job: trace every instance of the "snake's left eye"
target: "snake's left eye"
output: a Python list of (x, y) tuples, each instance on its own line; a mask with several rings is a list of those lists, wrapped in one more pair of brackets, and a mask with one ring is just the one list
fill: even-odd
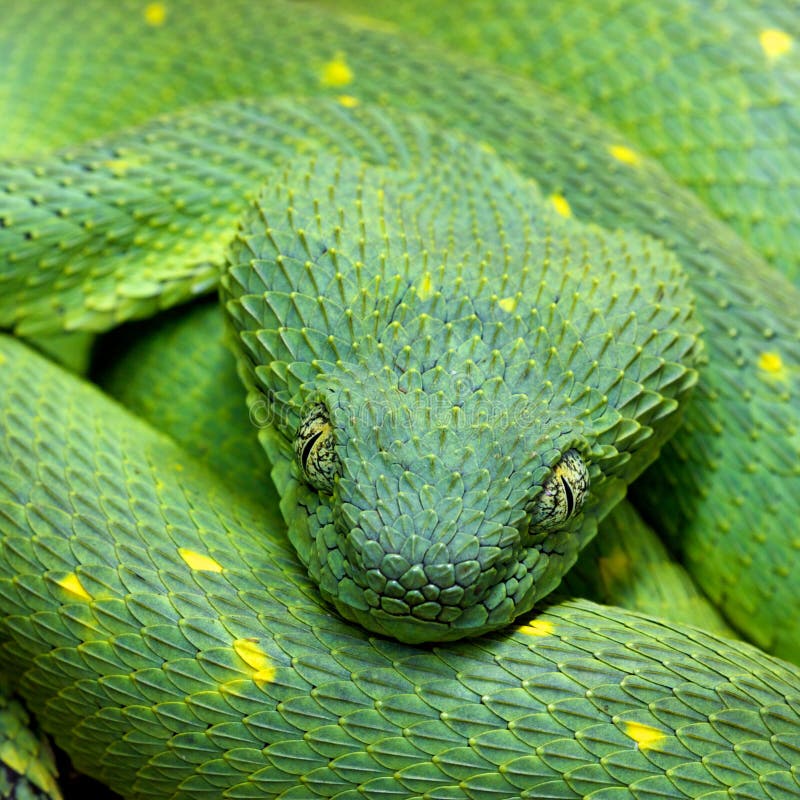
[(564, 453), (561, 459), (555, 466), (552, 473), (545, 483), (542, 491), (531, 506), (531, 527), (540, 531), (545, 531), (560, 528), (572, 517), (579, 513), (584, 503), (589, 487), (589, 477), (587, 468), (580, 454), (572, 448)]
[(320, 402), (309, 407), (298, 428), (294, 442), (294, 450), (300, 467), (308, 483), (320, 492), (332, 493), (335, 477), (338, 471), (338, 458), (335, 451), (335, 435), (327, 407)]

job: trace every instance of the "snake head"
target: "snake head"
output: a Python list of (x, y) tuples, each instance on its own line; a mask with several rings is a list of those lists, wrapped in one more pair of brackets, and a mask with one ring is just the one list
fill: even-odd
[[(566, 419), (554, 419), (545, 406), (531, 414), (529, 399), (492, 378), (477, 387), (464, 376), (437, 376), (435, 393), (400, 391), (397, 378), (384, 373), (364, 380), (347, 373), (305, 405), (294, 436), (294, 496), (289, 505), (304, 508), (303, 521), (294, 520), (296, 547), (324, 596), (344, 616), (371, 630), (408, 642), (445, 641), (505, 626), (553, 589), (577, 554), (594, 522), (584, 526), (584, 507), (589, 491), (589, 471)], [(418, 374), (412, 381), (421, 385), (427, 381)]]
[(269, 456), (291, 542), (319, 591), (342, 615), (372, 631), (409, 642), (446, 641), (505, 626), (554, 589), (630, 481), (650, 463), (679, 421), (679, 401), (697, 379), (692, 366), (699, 350), (685, 278), (676, 259), (653, 240), (561, 218), (545, 204), (535, 187), (486, 150), (452, 139), (422, 139), (424, 159), (415, 169), (389, 168), (324, 157), (291, 163), (270, 179), (232, 245), (222, 286), (243, 377), (252, 397), (274, 410), (271, 424), (258, 434)]

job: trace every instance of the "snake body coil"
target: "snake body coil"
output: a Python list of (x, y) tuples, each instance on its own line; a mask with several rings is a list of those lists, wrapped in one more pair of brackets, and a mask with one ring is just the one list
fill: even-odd
[[(410, 39), (381, 21), (341, 16), (306, 3), (122, 3), (113, 8), (91, 1), (7, 7), (0, 49), (6, 72), (0, 203), (0, 324), (12, 334), (0, 336), (0, 660), (15, 689), (77, 766), (129, 798), (536, 798), (795, 798), (800, 792), (800, 671), (778, 656), (800, 661), (800, 595), (793, 588), (800, 490), (798, 290), (790, 283), (792, 233), (772, 247), (741, 220), (770, 203), (721, 191), (758, 181), (720, 161), (703, 190), (704, 163), (679, 185), (654, 161), (673, 141), (615, 119), (638, 144), (575, 105), (491, 64), (514, 23), (495, 10), (497, 38), (450, 43), (487, 59), (477, 62)], [(635, 479), (633, 495), (644, 515), (685, 553), (687, 567), (733, 626), (762, 649), (681, 624), (577, 599), (549, 596)], [(797, 70), (791, 14), (733, 3), (718, 23), (695, 4), (676, 2), (669, 22), (637, 3), (615, 11), (622, 42), (642, 19), (701, 68), (747, 40), (746, 72), (778, 86), (766, 124), (732, 145), (776, 168), (795, 145), (779, 133), (795, 111), (782, 92)], [(195, 331), (191, 350), (153, 328), (152, 342), (174, 344), (149, 379), (143, 365), (98, 363), (97, 380), (141, 416), (38, 353), (24, 339), (74, 365), (88, 360), (89, 336), (189, 300), (218, 286), (251, 422), (227, 410), (238, 389), (218, 341), (220, 319), (198, 308), (172, 320)], [(610, 96), (625, 91), (618, 61), (596, 58), (602, 26), (592, 23), (557, 59), (607, 70)], [(37, 791), (57, 796), (51, 775), (0, 739), (5, 775), (24, 772)], [(568, 16), (529, 8), (535, 48), (564, 39)], [(760, 119), (757, 86), (748, 76), (737, 104), (721, 91), (718, 103), (743, 119)], [(179, 380), (183, 371), (209, 371), (218, 415)], [(625, 564), (603, 555), (602, 575), (621, 575)], [(524, 74), (527, 62), (511, 47), (508, 66)], [(788, 160), (782, 190), (789, 192), (799, 174)], [(271, 462), (271, 488), (252, 424)], [(425, 24), (399, 10), (395, 26)], [(707, 26), (698, 41), (684, 33), (701, 20)], [(616, 524), (639, 524), (627, 505)], [(680, 157), (663, 159), (680, 180)]]

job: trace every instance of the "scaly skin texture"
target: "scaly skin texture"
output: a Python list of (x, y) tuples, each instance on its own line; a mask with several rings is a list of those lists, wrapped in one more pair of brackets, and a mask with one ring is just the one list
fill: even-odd
[(800, 5), (795, 0), (701, 3), (690, 0), (603, 0), (591, 3), (555, 3), (544, 0), (469, 0), (456, 4), (444, 0), (399, 2), (388, 0), (322, 0), (322, 5), (379, 20), (395, 30), (500, 64), (515, 73), (523, 73), (611, 122), (637, 148), (656, 158), (679, 183), (689, 187), (722, 219), (796, 283), (800, 282), (800, 227), (797, 223), (800, 189), (797, 95), (800, 76)]
[(77, 767), (100, 778), (128, 798), (280, 797), (399, 798), (585, 797), (596, 791), (636, 800), (734, 790), (746, 796), (793, 799), (798, 793), (796, 737), (800, 724), (800, 670), (748, 646), (579, 599), (550, 606), (504, 633), (433, 648), (407, 647), (348, 625), (318, 602), (318, 592), (261, 505), (225, 486), (180, 448), (92, 388), (37, 356), (11, 338), (0, 338), (4, 436), (0, 442), (3, 535), (0, 556), (0, 613), (6, 643), (0, 651), (37, 716), (71, 754)]
[[(419, 131), (421, 159), (387, 170), (328, 158), (291, 165), (266, 178), (266, 187), (232, 246), (221, 294), (246, 363), (246, 381), (254, 395), (274, 408), (275, 423), (262, 431), (262, 441), (272, 462), (290, 539), (321, 591), (344, 616), (373, 631), (409, 642), (446, 641), (503, 627), (552, 591), (628, 483), (648, 465), (676, 424), (676, 411), (696, 379), (697, 331), (684, 276), (675, 260), (651, 239), (606, 232), (561, 218), (530, 183), (480, 147)], [(329, 487), (316, 487), (303, 472), (314, 453), (295, 458), (294, 440), (310, 407), (330, 421), (336, 477)], [(564, 516), (550, 510), (553, 493), (563, 493)], [(590, 488), (585, 507), (581, 493), (585, 482)]]
[[(650, 233), (674, 249), (690, 275), (709, 360), (683, 427), (637, 492), (645, 515), (679, 547), (692, 574), (733, 625), (765, 649), (798, 659), (800, 597), (792, 587), (800, 484), (800, 430), (796, 401), (800, 385), (800, 334), (796, 318), (800, 295), (690, 194), (678, 190), (658, 168), (614, 131), (528, 82), (408, 41), (376, 24), (351, 22), (276, 1), (268, 6), (228, 3), (221, 8), (173, 3), (159, 25), (134, 3), (101, 13), (89, 3), (74, 7), (13, 5), (4, 16), (4, 53), (11, 77), (3, 138), (10, 146), (26, 133), (20, 152), (79, 138), (178, 104), (239, 93), (325, 94), (347, 105), (372, 101), (425, 112), (439, 123), (491, 144), (523, 174), (534, 177), (563, 213), (610, 227), (626, 226)], [(0, 323), (29, 333), (68, 328), (104, 329), (132, 316), (145, 316), (213, 285), (217, 267), (247, 198), (255, 194), (267, 163), (320, 142), (356, 155), (392, 147), (378, 136), (366, 142), (352, 141), (325, 109), (309, 113), (294, 133), (253, 103), (187, 114), (96, 146), (5, 168), (0, 182), (5, 188), (0, 245), (6, 254), (0, 287)], [(780, 147), (765, 151), (780, 172)], [(182, 67), (170, 73), (169, 89), (162, 77), (172, 62)], [(62, 23), (50, 25), (46, 15), (53, 11)], [(48, 53), (63, 53), (54, 67)]]
[(664, 544), (638, 514), (630, 502), (622, 502), (603, 520), (598, 535), (584, 549), (575, 565), (565, 576), (559, 592), (589, 598), (597, 602), (630, 608), (649, 615), (696, 626), (726, 637), (735, 638), (736, 634), (725, 621), (719, 611), (699, 590), (683, 566), (672, 558)]
[[(186, 307), (130, 329), (125, 328), (109, 333), (97, 357), (102, 365), (95, 376), (103, 389), (154, 425), (158, 425), (196, 457), (209, 458), (208, 463), (223, 477), (237, 476), (236, 484), (278, 517), (277, 503), (265, 479), (267, 468), (263, 449), (254, 445), (253, 424), (259, 429), (270, 421), (264, 404), (253, 405), (248, 416), (242, 409), (240, 384), (231, 350), (223, 345), (221, 309), (215, 299)], [(730, 638), (736, 636), (713, 605), (703, 596), (684, 569), (672, 559), (654, 531), (644, 523), (630, 503), (622, 501), (600, 522), (598, 535), (582, 550), (574, 567), (567, 573), (561, 585), (561, 592), (667, 619), (682, 625), (693, 625)]]
[[(10, 339), (4, 339), (0, 473), (0, 618), (4, 660), (33, 708), (82, 766), (132, 797), (260, 796), (447, 797), (728, 795), (797, 795), (798, 670), (751, 648), (580, 602), (555, 605), (520, 626), (467, 644), (418, 649), (393, 644), (340, 622), (287, 552), (273, 514), (93, 390)], [(23, 336), (102, 331), (214, 288), (236, 222), (266, 176), (290, 158), (358, 158), (363, 164), (399, 166), (419, 177), (432, 130), (455, 129), (479, 151), (492, 150), (523, 179), (534, 179), (565, 230), (586, 237), (586, 222), (627, 229), (621, 241), (645, 241), (632, 229), (658, 237), (686, 268), (708, 354), (685, 424), (637, 494), (649, 519), (665, 517), (707, 592), (749, 637), (776, 652), (798, 659), (798, 596), (792, 587), (800, 482), (798, 291), (770, 270), (762, 257), (618, 132), (526, 80), (407, 39), (370, 21), (349, 21), (295, 4), (95, 4), (56, 4), (3, 8), (3, 142), (17, 159), (0, 170), (0, 324)], [(291, 361), (310, 326), (283, 326), (306, 318), (287, 302), (274, 320), (235, 312), (275, 290), (242, 282), (243, 265), (255, 276), (264, 263), (237, 259), (232, 317), (248, 350), (241, 371), (252, 397), (284, 380), (286, 409), (316, 378), (333, 374), (322, 361)], [(610, 505), (612, 482), (627, 483), (652, 457), (668, 426), (650, 433), (648, 423), (605, 444), (621, 455), (615, 475), (604, 473), (596, 428), (581, 444), (596, 483), (581, 524)], [(299, 474), (280, 428), (263, 431), (287, 518), (302, 530)], [(293, 101), (237, 101), (177, 113), (124, 133), (115, 129), (182, 104), (243, 94), (293, 94)], [(541, 497), (557, 455), (541, 460), (528, 476)], [(629, 362), (605, 366), (627, 379), (652, 357), (646, 347)], [(284, 332), (282, 361), (255, 364), (256, 341), (269, 353)], [(40, 151), (100, 133), (109, 138), (51, 154)], [(765, 76), (792, 47), (792, 33), (782, 32), (790, 47), (760, 64)], [(591, 260), (603, 262), (601, 243), (614, 235), (596, 231)], [(767, 154), (767, 162), (793, 176), (791, 165)], [(291, 253), (309, 259), (302, 234)], [(540, 417), (559, 454), (564, 443)], [(322, 224), (305, 208), (306, 227)], [(570, 326), (593, 319), (585, 309)]]
[(61, 800), (62, 796), (58, 786), (56, 765), (49, 743), (42, 733), (30, 727), (30, 716), (18, 698), (11, 693), (9, 683), (4, 675), (0, 677), (0, 797), (16, 800)]
[[(800, 71), (800, 5), (796, 2), (753, 2), (699, 3), (687, 0), (582, 3), (556, 3), (522, 0), (404, 3), (345, 0), (336, 10), (368, 15), (395, 29), (492, 61), (532, 77), (614, 124), (641, 151), (654, 157), (796, 285), (800, 282), (800, 136), (798, 130)], [(793, 349), (798, 337), (796, 328), (785, 337), (772, 330), (774, 344), (766, 346), (756, 374), (773, 387), (774, 397), (751, 395), (749, 379), (741, 399), (729, 395), (723, 414), (699, 413), (635, 492), (640, 506), (663, 534), (710, 597), (755, 641), (797, 659), (798, 630), (788, 642), (760, 612), (779, 583), (791, 575), (799, 546), (795, 522), (787, 515), (777, 527), (792, 531), (791, 557), (785, 562), (771, 550), (775, 515), (798, 507), (783, 492), (798, 493), (798, 425), (774, 425), (776, 402), (798, 402), (797, 361), (784, 359), (786, 344)], [(735, 300), (721, 303), (719, 338), (712, 342), (712, 369), (734, 364), (729, 380), (749, 361), (739, 321), (732, 322), (729, 302), (741, 308), (746, 324), (766, 324), (754, 299), (749, 313)], [(789, 437), (794, 455), (777, 459), (772, 467), (794, 480), (774, 486), (775, 496), (759, 493), (761, 465), (774, 437)], [(718, 438), (731, 436), (735, 430), (758, 442), (759, 452), (718, 447)], [(715, 556), (738, 537), (740, 528), (749, 539), (736, 563)], [(740, 582), (744, 573), (761, 576), (761, 580)]]
[(273, 526), (279, 526), (278, 496), (269, 480), (270, 465), (253, 432), (269, 422), (258, 407), (249, 413), (242, 401), (242, 391), (231, 352), (224, 344), (224, 330), (218, 302), (213, 298), (152, 321), (121, 329), (99, 349), (94, 379), (105, 391), (148, 422), (166, 432), (196, 458), (205, 462), (226, 481), (274, 511)]

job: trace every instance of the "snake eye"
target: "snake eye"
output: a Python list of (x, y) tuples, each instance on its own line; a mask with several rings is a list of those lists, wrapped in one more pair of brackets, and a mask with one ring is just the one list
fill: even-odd
[(589, 487), (589, 477), (587, 468), (580, 454), (575, 449), (569, 449), (555, 466), (551, 475), (544, 484), (542, 492), (538, 495), (531, 508), (531, 527), (541, 531), (553, 530), (562, 527), (567, 520), (578, 513), (583, 506)]
[(329, 493), (333, 492), (334, 478), (338, 470), (338, 458), (335, 452), (335, 439), (333, 427), (327, 407), (320, 402), (309, 407), (297, 430), (294, 442), (294, 448), (298, 463), (308, 483), (319, 491)]

